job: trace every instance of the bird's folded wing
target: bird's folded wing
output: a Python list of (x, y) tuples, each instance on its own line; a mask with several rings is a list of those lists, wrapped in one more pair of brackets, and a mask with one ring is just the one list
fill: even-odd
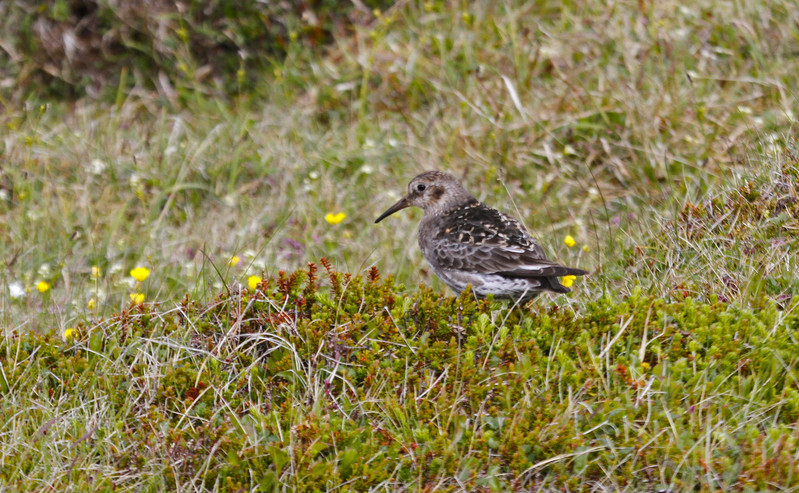
[(437, 234), (431, 243), (431, 250), (437, 264), (443, 268), (483, 273), (491, 273), (510, 277), (531, 278), (587, 274), (583, 270), (566, 267), (546, 259), (543, 250), (538, 243), (523, 227), (518, 221), (499, 211), (477, 203), (454, 212), (443, 221)]
[(476, 244), (439, 238), (433, 250), (434, 255), (439, 266), (446, 269), (463, 270), (482, 273), (525, 278), (546, 277), (572, 275), (585, 275), (585, 271), (560, 265), (554, 262), (541, 258), (536, 250), (527, 250), (520, 247), (504, 246), (488, 243)]
[(461, 243), (470, 244), (476, 247), (482, 246), (502, 248), (507, 249), (509, 253), (528, 253), (532, 256), (543, 259), (545, 255), (538, 243), (524, 228), (517, 220), (497, 210), (476, 202), (470, 206), (461, 208), (447, 214), (440, 226), (437, 236), (435, 241), (450, 241), (454, 244)]

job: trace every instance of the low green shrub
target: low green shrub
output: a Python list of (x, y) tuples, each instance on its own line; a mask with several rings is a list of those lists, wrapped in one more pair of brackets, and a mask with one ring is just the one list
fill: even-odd
[(57, 335), (14, 332), (0, 343), (4, 418), (14, 432), (4, 449), (0, 476), (5, 484), (23, 489), (46, 478), (55, 487), (78, 484), (109, 488), (220, 488), (233, 491), (324, 490), (339, 485), (352, 491), (382, 488), (488, 491), (543, 488), (585, 489), (599, 485), (632, 489), (754, 490), (796, 486), (797, 435), (790, 431), (799, 416), (798, 317), (770, 302), (754, 310), (716, 301), (666, 301), (637, 292), (619, 299), (607, 296), (581, 306), (539, 301), (530, 308), (508, 310), (490, 300), (442, 296), (426, 288), (412, 295), (372, 268), (364, 277), (339, 273), (325, 260), (321, 277), (313, 263), (305, 270), (265, 279), (253, 290), (231, 288), (206, 304), (187, 299), (171, 308), (154, 304), (137, 304), (110, 319), (80, 326), (64, 341)]

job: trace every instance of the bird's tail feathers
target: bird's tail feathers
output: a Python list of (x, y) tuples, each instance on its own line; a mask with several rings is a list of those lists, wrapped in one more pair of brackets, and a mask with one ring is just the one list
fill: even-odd
[(541, 286), (544, 288), (557, 293), (566, 293), (571, 292), (571, 289), (561, 284), (557, 277), (548, 277), (544, 278), (541, 278)]
[(579, 276), (585, 275), (589, 272), (580, 269), (568, 267), (553, 263), (552, 265), (544, 265), (533, 268), (520, 268), (509, 271), (505, 271), (497, 272), (497, 274), (510, 277), (529, 278), (538, 278), (561, 277), (570, 275)]

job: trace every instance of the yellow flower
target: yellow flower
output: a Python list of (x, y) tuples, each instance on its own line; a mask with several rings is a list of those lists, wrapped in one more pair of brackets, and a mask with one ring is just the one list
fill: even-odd
[(240, 257), (234, 255), (229, 259), (228, 264), (231, 267), (233, 267), (237, 265), (240, 261)]
[(71, 339), (75, 337), (77, 333), (76, 329), (72, 328), (68, 328), (63, 332), (62, 337), (63, 341), (67, 342)]
[(346, 215), (344, 212), (340, 212), (335, 214), (329, 213), (325, 215), (325, 219), (329, 224), (333, 225), (341, 223), (346, 217)]
[(565, 243), (567, 247), (571, 248), (571, 247), (575, 246), (576, 242), (572, 236), (571, 235), (567, 235), (564, 239), (564, 243)]
[(51, 284), (45, 281), (39, 281), (36, 285), (36, 289), (41, 293), (45, 293), (51, 289)]
[(87, 308), (90, 310), (94, 310), (96, 306), (96, 300), (93, 298), (92, 298), (88, 301), (87, 306)]
[(145, 297), (146, 296), (142, 293), (131, 293), (130, 296), (131, 301), (135, 304), (140, 304), (144, 301)]
[(566, 287), (571, 287), (573, 283), (576, 278), (576, 276), (572, 275), (568, 275), (561, 278), (561, 284)]
[(142, 282), (147, 279), (150, 273), (149, 269), (145, 267), (137, 267), (130, 271), (130, 275), (138, 282)]
[(591, 250), (590, 249), (588, 245), (583, 245), (582, 250), (587, 253)]
[(91, 277), (94, 279), (99, 279), (102, 275), (102, 270), (99, 266), (94, 265), (92, 268), (91, 273)]
[(641, 369), (642, 367), (643, 371), (648, 371), (650, 368), (650, 364), (646, 362), (642, 362), (641, 365)]
[(253, 276), (248, 277), (248, 285), (250, 289), (255, 290), (261, 282), (262, 278), (258, 276), (253, 275)]

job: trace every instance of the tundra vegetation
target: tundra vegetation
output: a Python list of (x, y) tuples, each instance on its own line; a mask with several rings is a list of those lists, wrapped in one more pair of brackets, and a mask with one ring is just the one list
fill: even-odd
[[(0, 322), (0, 482), (10, 491), (509, 491), (739, 491), (796, 490), (799, 482), (799, 318), (796, 312), (799, 154), (795, 138), (799, 80), (799, 5), (788, 0), (664, 2), (536, 1), (316, 1), (200, 3), (12, 0), (0, 3)], [(410, 177), (429, 168), (454, 172), (482, 200), (521, 218), (554, 260), (590, 271), (567, 295), (543, 295), (524, 308), (450, 292), (427, 269), (413, 237), (421, 212), (408, 210), (374, 227), (373, 219), (399, 197)]]

